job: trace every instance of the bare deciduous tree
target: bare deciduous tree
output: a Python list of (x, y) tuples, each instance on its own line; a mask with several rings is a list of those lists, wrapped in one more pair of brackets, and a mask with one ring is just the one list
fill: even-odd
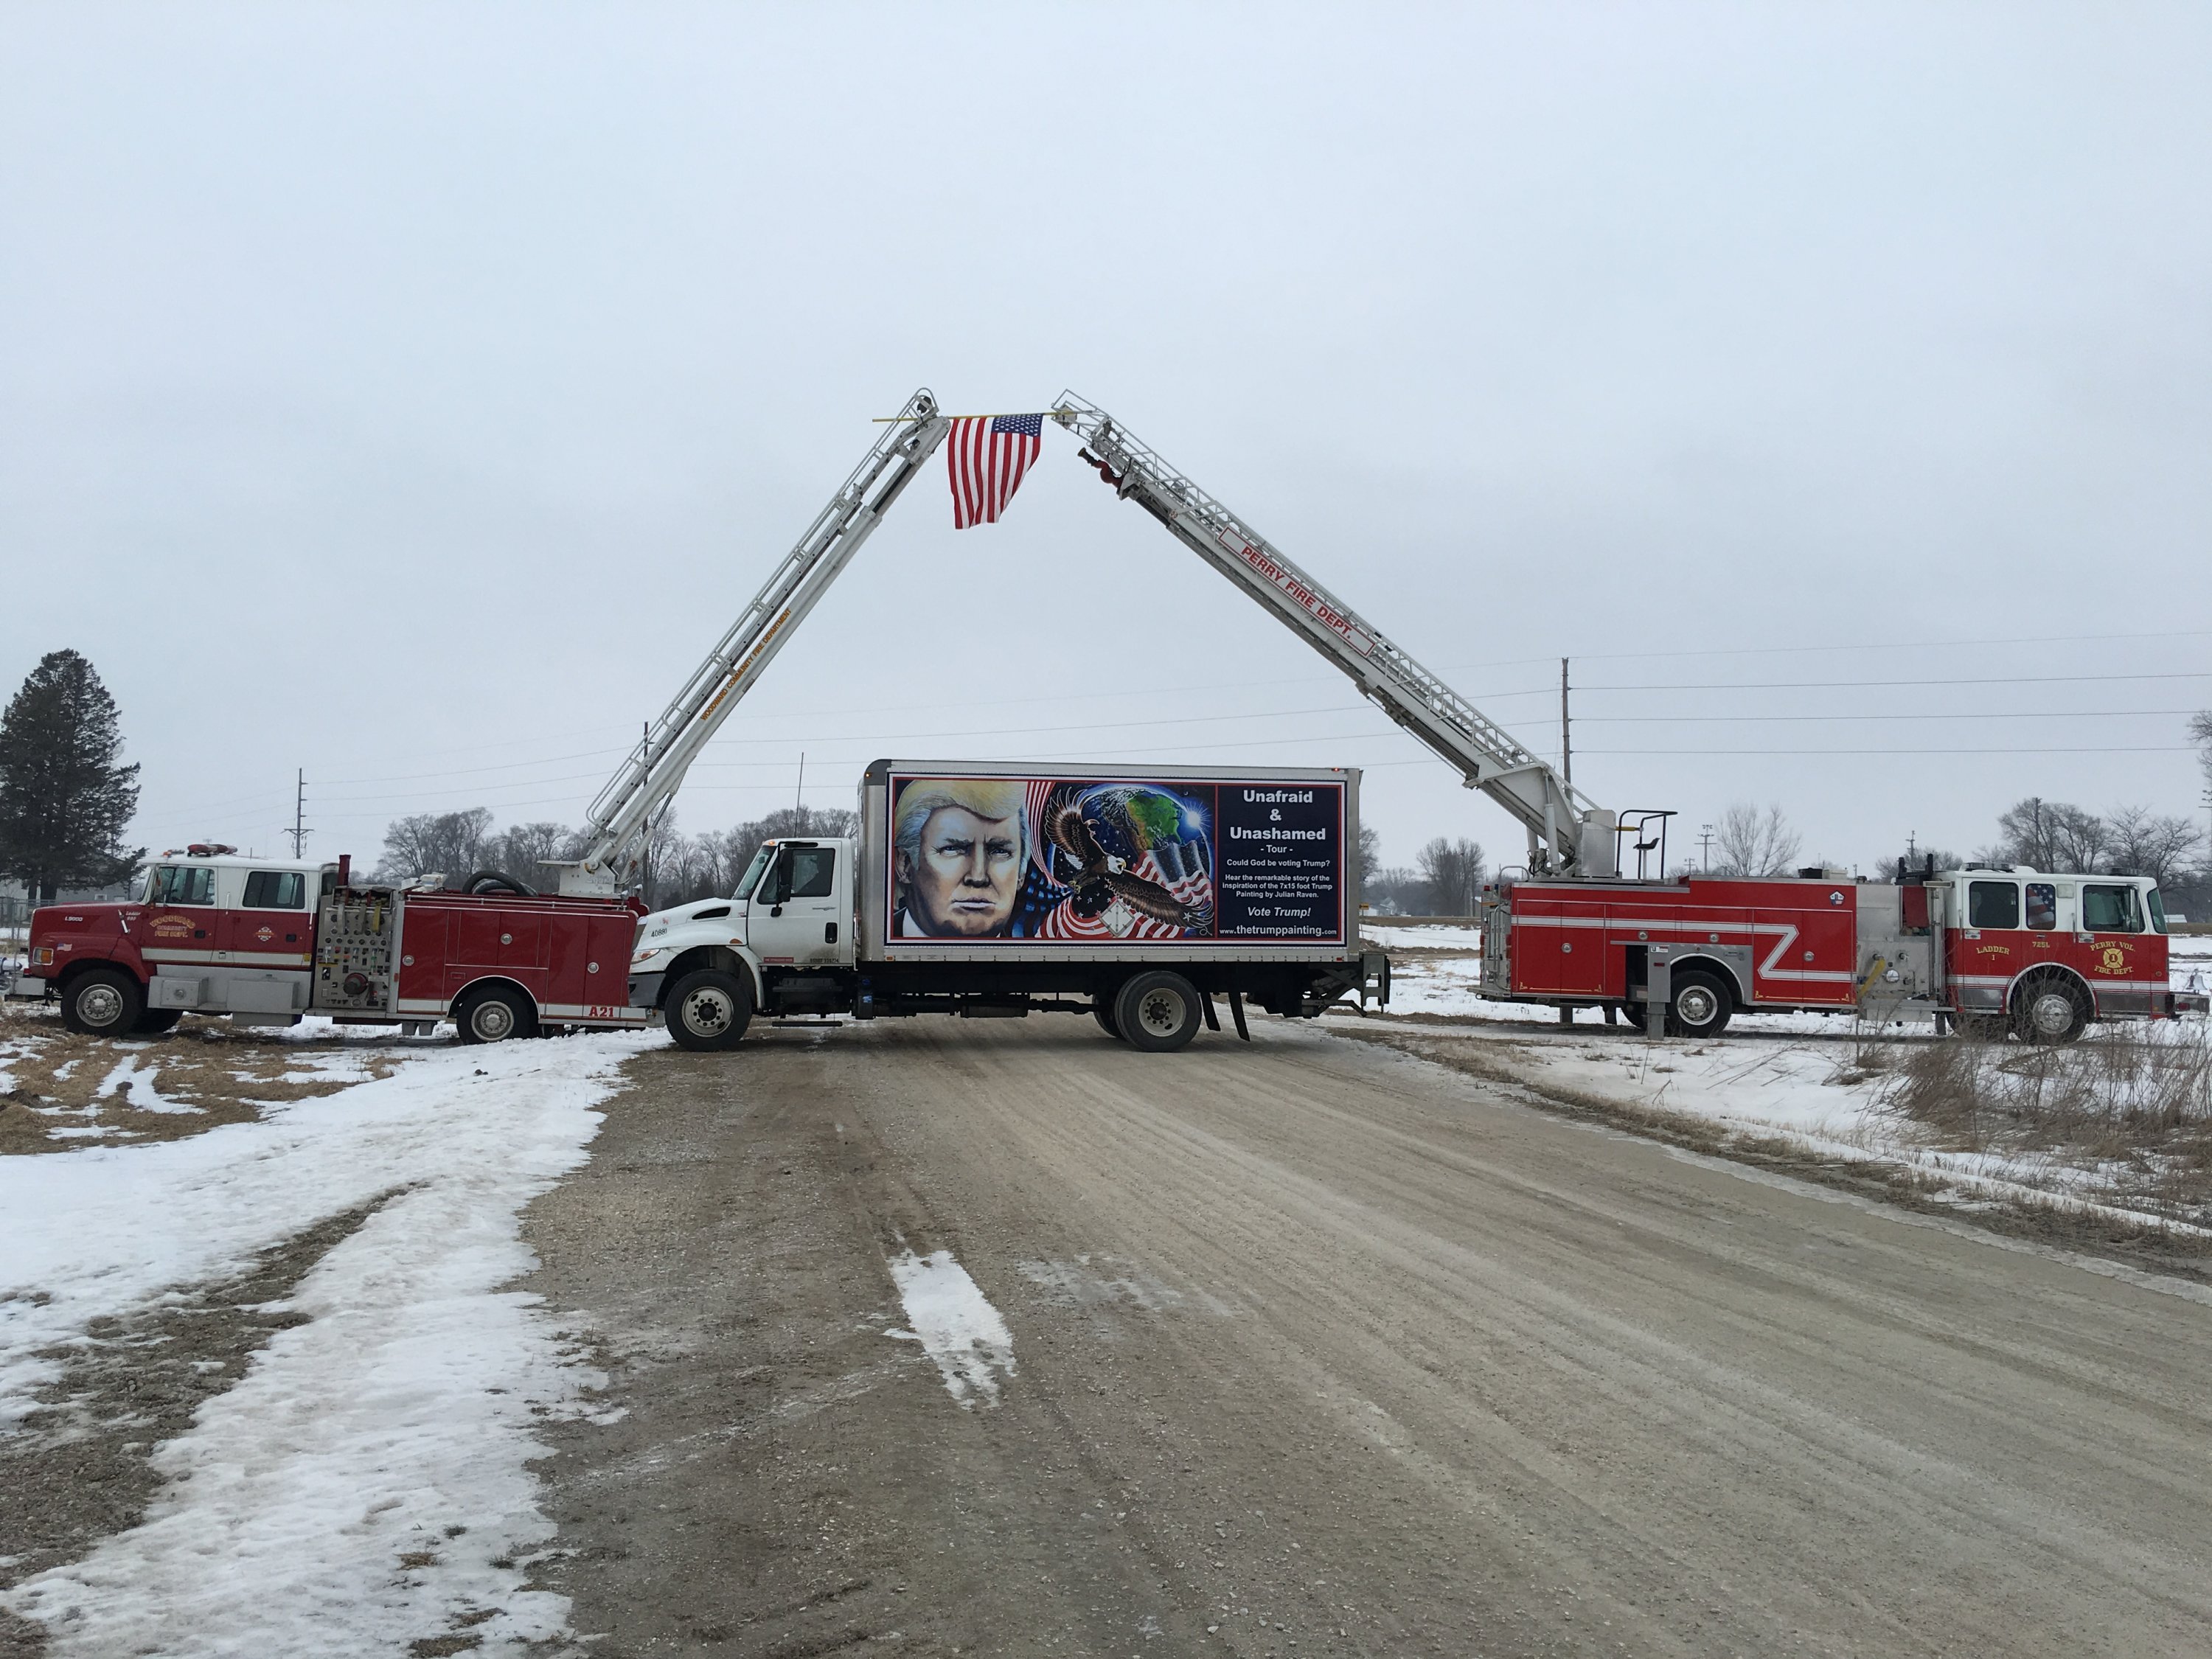
[(1791, 827), (1778, 805), (1771, 805), (1763, 813), (1750, 803), (1736, 803), (1727, 808), (1715, 830), (1712, 874), (1746, 877), (1768, 877), (1785, 874), (1794, 868), (1802, 848), (1802, 836)]
[(2001, 840), (1995, 851), (1999, 856), (1984, 861), (2005, 864), (2024, 864), (2039, 870), (2088, 872), (2100, 871), (2111, 838), (2111, 830), (2100, 816), (2070, 804), (2032, 797), (2024, 799), (1999, 816)]
[(384, 840), (384, 856), (379, 873), (386, 879), (405, 879), (435, 872), (457, 878), (484, 867), (490, 853), (489, 831), (493, 816), (489, 809), (479, 807), (455, 812), (412, 815), (392, 821)]
[(2145, 806), (2124, 806), (2112, 811), (2108, 823), (2110, 841), (2106, 867), (2112, 873), (2152, 877), (2162, 886), (2172, 886), (2183, 875), (2191, 857), (2205, 841), (2203, 833), (2185, 817), (2156, 814)]
[(1438, 836), (1422, 848), (1417, 858), (1430, 915), (1462, 916), (1475, 913), (1485, 872), (1484, 850), (1479, 842), (1467, 838), (1449, 839)]

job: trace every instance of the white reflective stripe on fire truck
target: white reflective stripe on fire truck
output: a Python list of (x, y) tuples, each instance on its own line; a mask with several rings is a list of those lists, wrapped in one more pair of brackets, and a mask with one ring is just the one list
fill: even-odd
[[(1646, 931), (1766, 936), (1775, 938), (1776, 944), (1756, 971), (1758, 978), (1802, 982), (1855, 982), (1856, 976), (1852, 971), (1782, 968), (1775, 965), (1798, 939), (1798, 930), (1794, 925), (1772, 923), (1747, 925), (1661, 919), (1522, 916), (1513, 917), (1514, 926), (1612, 929), (1631, 927)], [(1613, 939), (1612, 943), (1634, 943), (1638, 941)]]
[(2117, 980), (2096, 976), (2062, 963), (2039, 963), (2012, 975), (1951, 975), (1952, 983), (1984, 988), (2011, 986), (2027, 973), (2050, 966), (2059, 966), (2094, 988), (2134, 990), (2165, 990), (2171, 988), (2166, 980)]
[(151, 948), (142, 951), (142, 958), (150, 963), (202, 963), (266, 968), (285, 968), (303, 969), (312, 966), (312, 956), (307, 953), (258, 952), (237, 951), (223, 951), (198, 950), (186, 951)]

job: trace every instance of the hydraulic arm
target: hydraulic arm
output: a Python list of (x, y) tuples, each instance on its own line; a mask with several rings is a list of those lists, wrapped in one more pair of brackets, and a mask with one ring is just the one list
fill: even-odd
[(738, 618), (592, 803), (588, 814), (584, 852), (561, 871), (563, 892), (609, 894), (635, 881), (647, 820), (677, 790), (699, 753), (948, 434), (951, 422), (939, 412), (934, 397), (926, 389), (915, 392)]
[(1615, 874), (1615, 814), (1595, 806), (1555, 771), (1328, 592), (1235, 514), (1170, 466), (1097, 406), (1065, 392), (1052, 410), (1053, 419), (1082, 440), (1085, 456), (1123, 498), (1133, 499), (1194, 552), (1267, 607), (1349, 677), (1364, 696), (1460, 771), (1468, 787), (1480, 789), (1510, 811), (1528, 830), (1530, 871), (1606, 876)]

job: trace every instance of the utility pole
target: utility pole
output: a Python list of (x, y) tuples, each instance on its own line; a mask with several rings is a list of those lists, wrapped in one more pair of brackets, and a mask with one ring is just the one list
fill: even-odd
[(306, 829), (304, 823), (304, 769), (298, 769), (295, 776), (295, 824), (291, 830), (283, 832), (292, 839), (294, 857), (297, 860), (301, 858), (304, 838), (313, 832)]
[(1569, 659), (1564, 656), (1561, 659), (1560, 686), (1560, 714), (1562, 747), (1562, 772), (1564, 782), (1571, 787), (1572, 781), (1570, 702)]
[(1715, 828), (1709, 823), (1701, 826), (1702, 872), (1709, 876), (1711, 869), (1710, 852)]
[(798, 782), (794, 797), (794, 811), (803, 812), (803, 787), (804, 782), (805, 753), (801, 751), (799, 761)]

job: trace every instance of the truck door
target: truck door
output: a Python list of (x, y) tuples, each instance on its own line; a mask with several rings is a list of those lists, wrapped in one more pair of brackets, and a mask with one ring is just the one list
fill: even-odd
[(264, 969), (308, 969), (313, 963), (309, 877), (304, 871), (246, 871), (238, 908), (222, 910), (217, 921), (218, 948), (228, 951), (231, 964)]
[(2150, 1012), (2152, 988), (2165, 989), (2163, 972), (2154, 977), (2146, 966), (2148, 933), (2139, 889), (2132, 883), (2116, 881), (2110, 883), (2085, 882), (2081, 886), (2081, 927), (2075, 936), (2075, 962), (2094, 988), (2099, 1015), (2141, 1014)]
[(2022, 928), (2021, 884), (2011, 878), (1974, 878), (1966, 882), (1965, 915), (1952, 946), (1952, 975), (1960, 1007), (1967, 1011), (2002, 1012), (2014, 976), (2032, 962), (2027, 931)]
[(835, 963), (842, 959), (840, 950), (849, 950), (849, 872), (842, 868), (836, 846), (784, 842), (749, 900), (745, 940), (766, 966), (798, 966)]
[(215, 867), (207, 866), (165, 865), (156, 867), (143, 919), (142, 957), (156, 974), (204, 975), (223, 945), (217, 937), (219, 928)]

